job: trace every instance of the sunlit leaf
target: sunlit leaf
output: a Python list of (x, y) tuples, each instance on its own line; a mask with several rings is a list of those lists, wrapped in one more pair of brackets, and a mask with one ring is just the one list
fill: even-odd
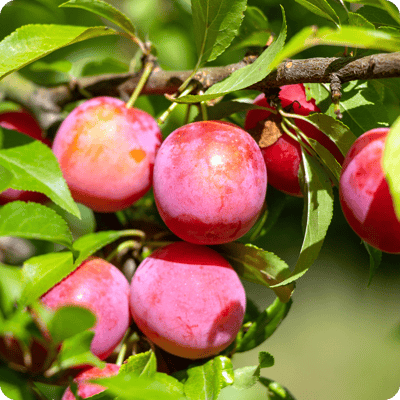
[(117, 34), (116, 30), (106, 27), (84, 27), (64, 25), (31, 24), (22, 26), (5, 38), (0, 43), (0, 53), (1, 57), (0, 70), (0, 79), (5, 76), (29, 64), (62, 47), (88, 39), (100, 36)]
[(331, 21), (337, 25), (339, 25), (339, 19), (336, 13), (326, 0), (294, 0), (313, 13), (319, 16)]

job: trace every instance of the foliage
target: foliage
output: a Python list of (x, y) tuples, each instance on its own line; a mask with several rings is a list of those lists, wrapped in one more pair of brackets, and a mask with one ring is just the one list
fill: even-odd
[[(158, 216), (152, 195), (147, 196), (130, 208), (107, 218), (95, 213), (98, 230), (91, 223), (90, 231), (77, 238), (65, 215), (80, 216), (79, 208), (72, 198), (55, 157), (48, 147), (4, 127), (0, 132), (0, 192), (8, 188), (41, 192), (52, 201), (51, 205), (15, 202), (0, 207), (0, 236), (13, 236), (33, 241), (37, 252), (18, 266), (0, 264), (0, 333), (12, 334), (21, 343), (26, 356), (33, 338), (41, 338), (35, 318), (24, 311), (28, 308), (45, 320), (54, 341), (46, 343), (48, 354), (43, 371), (35, 375), (27, 368), (16, 370), (4, 363), (0, 364), (0, 386), (6, 396), (16, 399), (48, 398), (41, 383), (57, 386), (68, 369), (79, 364), (104, 365), (89, 350), (93, 333), (87, 329), (94, 325), (93, 314), (79, 308), (63, 309), (54, 313), (44, 311), (37, 301), (43, 294), (77, 268), (83, 260), (95, 253), (120, 263), (124, 249), (130, 249), (132, 258), (138, 263), (162, 243), (158, 238), (171, 237)], [(190, 9), (186, 0), (171, 2), (165, 0), (162, 5), (169, 8), (173, 21), (165, 24), (170, 29), (173, 53), (177, 43), (182, 43), (181, 60), (173, 69), (179, 70), (191, 66), (193, 76), (203, 66), (223, 66), (243, 58), (247, 49), (258, 55), (256, 61), (238, 70), (203, 93), (187, 94), (175, 99), (179, 105), (162, 128), (164, 137), (184, 121), (182, 115), (192, 119), (206, 116), (241, 123), (255, 93), (246, 89), (262, 80), (288, 58), (307, 58), (311, 53), (317, 57), (331, 57), (341, 54), (365, 55), (400, 51), (400, 16), (395, 6), (386, 0), (357, 0), (363, 7), (351, 8), (353, 1), (301, 0), (282, 2), (281, 6), (248, 0), (192, 0)], [(117, 376), (99, 380), (109, 390), (92, 398), (115, 399), (217, 399), (224, 388), (231, 386), (244, 391), (260, 381), (266, 387), (269, 398), (295, 399), (282, 385), (260, 375), (275, 363), (273, 356), (265, 352), (259, 352), (259, 365), (234, 369), (231, 359), (235, 353), (249, 351), (267, 340), (276, 330), (290, 310), (295, 282), (308, 271), (318, 257), (333, 216), (335, 192), (341, 166), (330, 153), (316, 142), (302, 143), (303, 162), (300, 175), (304, 197), (303, 241), (296, 263), (290, 265), (267, 249), (254, 245), (278, 220), (287, 198), (275, 193), (260, 221), (241, 241), (213, 247), (230, 261), (242, 279), (272, 290), (277, 298), (261, 311), (249, 300), (243, 325), (234, 343), (222, 354), (206, 360), (199, 360), (177, 373), (157, 372), (159, 355), (151, 349), (128, 357)], [(70, 81), (84, 76), (141, 69), (141, 58), (156, 53), (161, 67), (166, 65), (164, 53), (168, 38), (160, 31), (152, 35), (151, 21), (130, 19), (125, 12), (101, 0), (39, 1), (15, 0), (2, 11), (0, 34), (0, 77), (7, 83), (18, 75), (44, 87)], [(357, 137), (367, 130), (380, 126), (393, 126), (385, 151), (384, 165), (398, 217), (400, 216), (399, 149), (399, 111), (400, 87), (380, 81), (351, 81), (343, 85), (339, 106), (344, 119), (338, 121), (328, 84), (304, 82), (309, 97), (314, 99), (322, 112), (305, 117), (288, 114), (283, 117), (289, 127), (295, 117), (306, 120), (332, 139), (344, 155)], [(138, 106), (159, 117), (168, 107), (170, 102), (159, 96), (142, 96), (137, 102)], [(366, 244), (371, 262), (371, 282), (383, 255)], [(134, 344), (143, 346), (143, 340), (128, 335), (122, 347)], [(14, 92), (0, 82), (0, 91), (12, 99)], [(191, 113), (193, 104), (201, 104), (202, 114)], [(26, 6), (26, 10), (14, 18), (7, 18)], [(150, 51), (142, 37), (152, 41)], [(388, 99), (395, 99), (397, 103), (388, 106)], [(125, 50), (114, 55), (113, 48)], [(189, 80), (182, 85), (180, 93), (186, 88)], [(0, 106), (9, 107), (7, 98)], [(264, 48), (270, 37), (274, 40)], [(295, 13), (307, 16), (301, 19)]]

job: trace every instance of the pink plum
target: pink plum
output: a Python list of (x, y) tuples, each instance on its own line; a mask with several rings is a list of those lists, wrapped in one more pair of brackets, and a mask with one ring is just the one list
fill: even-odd
[(183, 240), (198, 244), (216, 244), (230, 242), (244, 235), (256, 222), (265, 201), (267, 178), (265, 165), (259, 148), (254, 139), (242, 129), (230, 123), (219, 121), (201, 121), (182, 126), (170, 134), (161, 146), (156, 158), (154, 170), (154, 196), (159, 213), (169, 229)]
[(108, 97), (98, 97), (89, 100), (75, 108), (62, 123), (58, 130), (53, 143), (53, 150), (60, 164), (61, 169), (74, 199), (98, 212), (114, 212), (129, 207), (139, 199), (150, 189), (152, 182), (152, 175), (155, 156), (162, 139), (161, 132), (154, 118), (145, 112), (135, 108), (127, 108), (125, 103), (119, 99)]
[[(118, 374), (120, 367), (115, 364), (107, 363), (103, 370), (96, 367), (91, 367), (83, 371), (76, 376), (73, 380), (77, 385), (77, 393), (81, 398), (85, 399), (95, 395), (104, 391), (106, 388), (98, 384), (91, 383), (87, 383), (87, 381), (98, 378), (105, 378), (113, 376)], [(63, 395), (61, 400), (75, 400), (75, 397), (72, 392), (70, 388), (67, 388)]]
[(400, 253), (400, 223), (396, 217), (392, 200), (382, 166), (382, 160), (385, 143), (390, 128), (383, 127), (370, 130), (361, 135), (353, 144), (345, 158), (340, 179), (339, 193), (342, 210), (348, 222), (352, 228), (361, 238), (374, 247), (388, 253)]
[(129, 301), (129, 283), (123, 274), (113, 265), (100, 258), (91, 257), (85, 261), (74, 271), (41, 297), (42, 303), (53, 310), (63, 306), (72, 305), (86, 307), (96, 315), (96, 324), (93, 329), (95, 334), (91, 344), (91, 351), (101, 359), (107, 358), (119, 343), (128, 328), (130, 322)]
[[(282, 135), (273, 143), (261, 149), (267, 167), (268, 175), (268, 183), (275, 188), (289, 195), (302, 197), (298, 176), (300, 163), (302, 158), (300, 146), (296, 141), (283, 132)], [(279, 97), (283, 109), (292, 105), (294, 114), (306, 116), (313, 112), (318, 112), (321, 110), (316, 106), (314, 98), (308, 101), (306, 98), (305, 89), (303, 84), (290, 85), (282, 86), (278, 97)], [(343, 162), (344, 157), (334, 143), (324, 134), (316, 128), (307, 122), (296, 118), (295, 123), (307, 136), (316, 140), (330, 151), (335, 157), (339, 163)], [(275, 115), (268, 111), (255, 109), (248, 112), (246, 118), (244, 128), (250, 132), (255, 129), (259, 129), (260, 125), (271, 119)], [(265, 107), (272, 108), (269, 104), (264, 94), (261, 94), (255, 99), (254, 104)], [(278, 123), (280, 123), (280, 119), (278, 115)]]
[(140, 264), (132, 279), (130, 302), (133, 319), (141, 331), (154, 343), (169, 353), (189, 359), (205, 358), (219, 353), (233, 342), (242, 324), (246, 305), (245, 291), (237, 274), (228, 262), (215, 251), (205, 246), (182, 242), (176, 242), (155, 251)]

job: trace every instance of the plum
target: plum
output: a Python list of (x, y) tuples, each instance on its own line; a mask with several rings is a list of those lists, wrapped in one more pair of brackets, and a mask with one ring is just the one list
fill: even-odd
[(220, 121), (201, 121), (182, 126), (170, 134), (159, 149), (154, 166), (154, 196), (159, 213), (170, 230), (183, 240), (197, 244), (218, 244), (232, 241), (244, 235), (256, 222), (265, 201), (267, 179), (266, 168), (259, 148), (255, 141), (247, 132), (233, 124)]
[[(98, 384), (91, 383), (87, 383), (87, 381), (98, 378), (105, 378), (113, 376), (118, 374), (120, 367), (115, 364), (107, 363), (103, 370), (96, 367), (91, 367), (79, 373), (73, 380), (77, 385), (77, 393), (81, 398), (85, 399), (100, 393), (106, 389), (105, 387)], [(72, 392), (70, 388), (67, 388), (63, 395), (61, 400), (75, 400), (75, 397)]]
[(86, 260), (75, 270), (41, 297), (41, 302), (49, 308), (54, 310), (62, 306), (72, 305), (86, 307), (95, 314), (96, 324), (93, 329), (95, 334), (91, 344), (91, 351), (101, 359), (106, 359), (120, 342), (130, 323), (129, 300), (129, 283), (121, 271), (111, 264), (100, 258), (91, 257)]
[(104, 96), (91, 99), (81, 104), (72, 111), (59, 127), (53, 143), (53, 151), (58, 160), (65, 179), (75, 200), (98, 212), (114, 212), (129, 207), (139, 199), (150, 189), (152, 182), (152, 174), (155, 156), (162, 139), (161, 132), (154, 118), (144, 111), (134, 108), (127, 108), (125, 103), (118, 99)]
[[(266, 146), (261, 149), (267, 167), (268, 177), (268, 183), (275, 188), (287, 194), (294, 196), (301, 197), (302, 193), (300, 187), (298, 175), (302, 157), (299, 143), (283, 132), (280, 132), (281, 136), (273, 143)], [(318, 112), (321, 110), (316, 106), (314, 98), (307, 102), (304, 85), (302, 84), (288, 85), (282, 86), (279, 95), (282, 107), (292, 106), (295, 114), (306, 116), (313, 112)], [(305, 135), (316, 140), (330, 151), (335, 157), (340, 164), (345, 159), (335, 144), (324, 134), (316, 128), (307, 122), (296, 118), (295, 123), (299, 129), (303, 131)], [(257, 131), (264, 129), (266, 122), (280, 123), (281, 118), (266, 110), (259, 110), (255, 109), (249, 111), (246, 116), (244, 128), (250, 132)], [(260, 94), (254, 101), (254, 104), (265, 107), (271, 108), (264, 94)]]
[(353, 144), (346, 156), (344, 161), (340, 179), (339, 192), (341, 206), (344, 214), (350, 226), (362, 239), (377, 249), (389, 253), (400, 253), (400, 223), (396, 216), (392, 200), (382, 166), (382, 160), (385, 143), (390, 128), (383, 127), (370, 130), (361, 135)]
[(189, 359), (205, 358), (217, 354), (233, 342), (242, 324), (246, 305), (245, 291), (237, 274), (231, 266), (219, 253), (205, 246), (184, 242), (175, 242), (155, 251), (140, 264), (133, 277), (131, 284), (130, 306), (133, 319), (141, 331), (153, 342), (164, 350), (172, 354)]
[[(27, 135), (33, 138), (41, 141), (45, 144), (50, 147), (51, 143), (48, 139), (43, 136), (42, 130), (35, 118), (25, 110), (22, 109), (17, 111), (9, 111), (0, 114), (0, 126), (7, 129), (14, 130)], [(31, 201), (44, 204), (47, 200), (47, 198), (44, 194), (36, 192), (20, 190), (10, 188), (0, 193), (0, 206), (16, 200), (25, 201)]]

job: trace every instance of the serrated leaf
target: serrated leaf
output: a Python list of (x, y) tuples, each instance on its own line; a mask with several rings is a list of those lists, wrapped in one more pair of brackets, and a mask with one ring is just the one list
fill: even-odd
[(357, 10), (357, 14), (362, 16), (367, 20), (377, 26), (385, 25), (388, 26), (394, 26), (395, 22), (393, 18), (385, 11), (371, 6), (364, 6)]
[(206, 96), (219, 93), (219, 95), (248, 87), (258, 82), (263, 79), (279, 64), (277, 55), (280, 53), (285, 43), (287, 30), (285, 13), (282, 6), (282, 15), (283, 19), (280, 33), (276, 40), (260, 55), (254, 63), (236, 71), (229, 77), (221, 82), (218, 83), (209, 88), (205, 93)]
[(259, 380), (260, 376), (260, 369), (272, 366), (274, 363), (274, 359), (272, 355), (266, 352), (259, 352), (259, 365), (255, 366), (248, 366), (240, 368), (234, 370), (234, 381), (233, 386), (238, 389), (247, 389), (251, 387)]
[(379, 250), (373, 247), (364, 241), (363, 242), (363, 243), (369, 255), (370, 259), (370, 266), (369, 275), (368, 286), (370, 285), (375, 274), (381, 263), (382, 259), (382, 251)]
[(120, 11), (111, 5), (103, 1), (99, 0), (69, 0), (58, 7), (71, 7), (80, 8), (88, 11), (105, 18), (121, 28), (127, 33), (132, 36), (136, 36), (136, 30), (130, 19), (124, 14)]
[(61, 207), (75, 216), (80, 217), (79, 210), (76, 204), (73, 200), (67, 185), (63, 177), (57, 160), (52, 151), (45, 145), (39, 141), (35, 140), (32, 143), (8, 149), (0, 150), (0, 165), (7, 169), (13, 174), (14, 178), (11, 184), (12, 189), (25, 190), (30, 190), (43, 193)]
[(304, 214), (306, 222), (306, 228), (302, 246), (298, 260), (294, 269), (290, 277), (277, 285), (283, 285), (294, 281), (304, 275), (318, 257), (321, 248), (333, 216), (333, 195), (331, 182), (323, 168), (302, 148), (302, 179), (304, 182), (304, 197), (305, 201)]
[(246, 7), (247, 0), (192, 0), (192, 12), (195, 38), (198, 54), (198, 66), (208, 61), (212, 61), (225, 51), (230, 44), (237, 33), (242, 21)]
[(396, 6), (391, 2), (384, 0), (347, 0), (348, 2), (371, 6), (379, 8), (386, 11), (399, 25), (400, 23), (400, 17), (399, 12)]
[(51, 209), (40, 204), (34, 203), (27, 203), (20, 201), (15, 201), (5, 205), (0, 208), (0, 236), (13, 236), (30, 239), (36, 239), (49, 241), (61, 244), (69, 248), (72, 246), (72, 235), (64, 219)]
[(278, 297), (268, 308), (259, 314), (257, 318), (250, 326), (246, 332), (238, 342), (236, 348), (236, 352), (241, 352), (248, 351), (258, 346), (270, 337), (275, 331), (288, 313), (292, 304), (292, 300), (286, 303), (281, 302)]
[(62, 25), (31, 24), (22, 26), (5, 38), (0, 43), (0, 53), (2, 61), (0, 65), (0, 79), (9, 74), (20, 69), (28, 64), (41, 58), (62, 47), (88, 39), (100, 36), (119, 34), (114, 30), (107, 27), (85, 27)]
[(69, 305), (71, 306), (62, 307), (56, 310), (54, 314), (47, 325), (51, 337), (54, 343), (59, 343), (94, 326), (96, 322), (96, 317), (91, 311), (85, 308)]
[[(214, 246), (213, 247), (227, 259), (241, 277), (246, 280), (270, 287), (286, 280), (290, 275), (290, 270), (286, 263), (274, 254), (259, 248), (251, 244), (245, 244), (238, 242), (233, 242), (225, 244)], [(288, 302), (294, 289), (294, 285), (288, 285), (273, 289), (282, 302)]]
[(353, 26), (357, 26), (369, 29), (375, 29), (375, 26), (364, 17), (361, 15), (357, 13), (349, 12), (348, 15), (349, 24)]
[(36, 396), (32, 392), (27, 384), (27, 381), (25, 376), (5, 366), (0, 366), (0, 387), (2, 392), (6, 398), (14, 400), (35, 400)]
[(104, 231), (95, 233), (91, 233), (83, 236), (76, 240), (73, 245), (73, 250), (79, 254), (74, 264), (76, 266), (80, 265), (83, 261), (100, 249), (105, 246), (113, 242), (122, 237), (131, 236), (140, 236), (141, 231), (129, 230), (122, 230), (120, 231)]
[(339, 19), (336, 13), (326, 0), (294, 0), (313, 13), (319, 16), (331, 21), (337, 25), (341, 24), (340, 23)]
[(219, 356), (201, 365), (192, 367), (187, 370), (187, 379), (184, 384), (184, 390), (186, 397), (190, 400), (210, 400), (217, 399), (222, 388), (229, 384), (233, 383), (233, 369), (232, 364), (229, 358), (221, 356)]
[(130, 356), (122, 365), (119, 372), (121, 374), (128, 374), (134, 376), (141, 376), (150, 377), (156, 373), (157, 364), (156, 359), (154, 352), (150, 350), (150, 351), (145, 352)]
[(392, 198), (395, 212), (398, 219), (400, 220), (400, 149), (400, 116), (394, 123), (390, 129), (385, 142), (385, 146), (383, 154), (383, 159), (382, 161), (384, 174), (389, 187), (389, 191)]
[(71, 252), (61, 252), (59, 253), (51, 253), (31, 258), (24, 263), (22, 273), (24, 287), (19, 304), (21, 306), (27, 306), (36, 300), (73, 271), (75, 268), (73, 264), (73, 257)]
[(90, 349), (90, 346), (95, 333), (92, 331), (85, 331), (68, 338), (64, 341), (58, 354), (56, 359), (50, 367), (48, 371), (49, 375), (55, 374), (63, 370), (66, 370), (72, 367), (87, 365), (91, 365), (100, 368), (104, 367), (106, 364), (93, 354)]
[(139, 377), (131, 375), (125, 375), (119, 374), (113, 377), (93, 380), (92, 382), (99, 384), (108, 388), (108, 393), (112, 395), (117, 396), (119, 400), (132, 400), (132, 394), (135, 400), (147, 400), (151, 399), (174, 400), (185, 400), (183, 388), (183, 384), (173, 377), (166, 374), (158, 372), (151, 377)]

